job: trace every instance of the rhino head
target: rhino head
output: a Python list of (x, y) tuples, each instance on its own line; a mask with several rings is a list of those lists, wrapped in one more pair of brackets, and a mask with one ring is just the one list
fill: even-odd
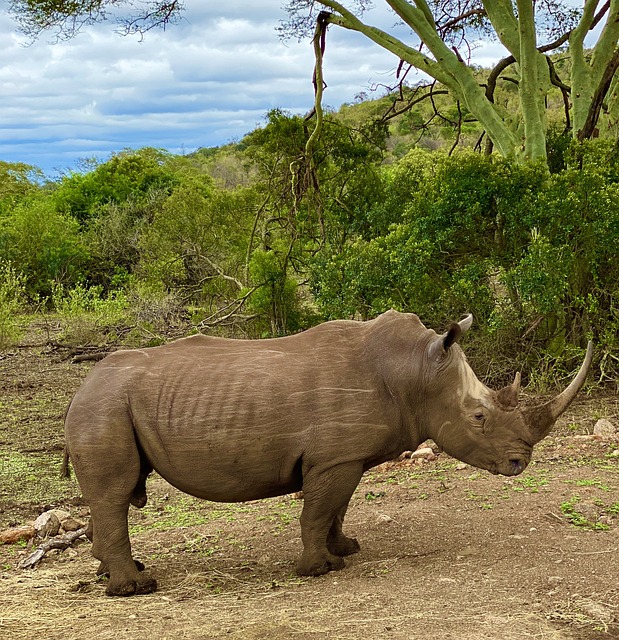
[[(472, 315), (453, 325), (447, 332), (431, 340), (427, 348), (428, 366), (435, 373), (431, 377), (434, 381), (428, 395), (432, 407), (425, 432), (448, 454), (462, 461), (495, 474), (511, 476), (520, 474), (530, 463), (533, 445), (548, 435), (558, 417), (566, 410), (584, 383), (592, 360), (593, 348), (589, 341), (585, 359), (576, 376), (566, 389), (551, 400), (535, 406), (521, 407), (519, 402), (520, 376), (518, 372), (512, 384), (497, 391), (490, 390), (475, 375), (457, 341), (472, 324)], [(444, 393), (444, 389), (451, 389), (449, 394)]]

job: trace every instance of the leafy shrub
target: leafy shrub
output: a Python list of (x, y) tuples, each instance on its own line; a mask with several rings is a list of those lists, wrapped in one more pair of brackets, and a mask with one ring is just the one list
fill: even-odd
[(14, 345), (21, 335), (21, 331), (18, 321), (17, 314), (22, 309), (25, 302), (25, 277), (21, 274), (17, 272), (10, 262), (0, 260), (0, 349), (6, 349)]
[(263, 335), (282, 335), (293, 332), (299, 329), (301, 325), (301, 319), (300, 300), (298, 294), (298, 283), (291, 277), (287, 275), (286, 266), (275, 251), (271, 250), (266, 251), (258, 249), (253, 252), (250, 264), (250, 278), (255, 287), (249, 298), (247, 305), (248, 311), (263, 318)]
[(98, 345), (109, 341), (116, 342), (118, 338), (117, 332), (127, 325), (130, 317), (127, 298), (122, 291), (115, 291), (103, 296), (101, 286), (88, 287), (82, 284), (78, 284), (71, 288), (65, 288), (61, 283), (53, 283), (51, 299), (54, 307), (63, 325), (63, 338), (71, 344), (80, 345)]
[(79, 225), (75, 219), (54, 209), (43, 196), (21, 202), (9, 216), (0, 219), (0, 258), (10, 261), (19, 272), (23, 273), (26, 279), (25, 285), (28, 292), (34, 296), (48, 297), (51, 293), (51, 283), (55, 281), (70, 286), (79, 280), (83, 272), (87, 257), (87, 253), (79, 233)]

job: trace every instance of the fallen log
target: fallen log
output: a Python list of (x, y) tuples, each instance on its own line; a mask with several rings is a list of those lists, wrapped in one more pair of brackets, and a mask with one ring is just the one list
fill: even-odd
[(0, 532), (0, 544), (14, 544), (18, 542), (29, 540), (35, 536), (36, 531), (33, 525), (25, 525), (16, 527)]
[(41, 561), (45, 554), (53, 549), (57, 549), (64, 550), (71, 546), (76, 540), (85, 535), (88, 527), (84, 526), (77, 530), (53, 537), (39, 545), (35, 551), (18, 564), (18, 568), (23, 569), (33, 568)]

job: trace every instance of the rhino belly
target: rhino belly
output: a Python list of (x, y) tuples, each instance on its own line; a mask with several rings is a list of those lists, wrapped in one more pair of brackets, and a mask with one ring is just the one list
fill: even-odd
[(278, 447), (275, 441), (263, 445), (259, 442), (254, 442), (253, 446), (238, 443), (231, 440), (222, 443), (212, 439), (203, 438), (198, 442), (179, 438), (171, 442), (159, 441), (155, 446), (146, 438), (139, 438), (142, 449), (155, 470), (168, 482), (182, 491), (200, 498), (222, 502), (238, 502), (282, 495), (302, 489), (301, 453), (292, 443), (286, 448)]

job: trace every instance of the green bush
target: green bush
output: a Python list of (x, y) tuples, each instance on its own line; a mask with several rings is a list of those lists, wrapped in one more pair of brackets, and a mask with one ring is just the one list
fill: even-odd
[(26, 277), (25, 287), (32, 296), (48, 297), (51, 293), (51, 283), (55, 281), (70, 286), (82, 277), (87, 259), (87, 253), (79, 232), (79, 225), (75, 219), (54, 209), (49, 201), (42, 196), (22, 202), (7, 216), (0, 219), (0, 258), (11, 262), (15, 268)]
[(255, 314), (261, 318), (262, 330), (262, 335), (284, 335), (298, 330), (301, 325), (300, 299), (298, 293), (298, 283), (291, 277), (287, 275), (286, 265), (275, 251), (256, 249), (252, 255), (250, 263), (250, 279), (256, 289), (249, 296), (247, 307), (249, 312)]
[(63, 339), (73, 345), (100, 345), (105, 343), (118, 341), (118, 331), (125, 328), (130, 323), (131, 313), (126, 295), (121, 291), (115, 291), (103, 296), (102, 286), (88, 287), (80, 283), (68, 289), (60, 283), (52, 283), (52, 291), (51, 298), (54, 309), (63, 326)]
[(25, 278), (22, 274), (17, 272), (10, 262), (0, 260), (0, 349), (6, 349), (14, 345), (18, 340), (22, 333), (18, 320), (18, 313), (23, 310), (25, 303), (26, 296), (25, 285)]

